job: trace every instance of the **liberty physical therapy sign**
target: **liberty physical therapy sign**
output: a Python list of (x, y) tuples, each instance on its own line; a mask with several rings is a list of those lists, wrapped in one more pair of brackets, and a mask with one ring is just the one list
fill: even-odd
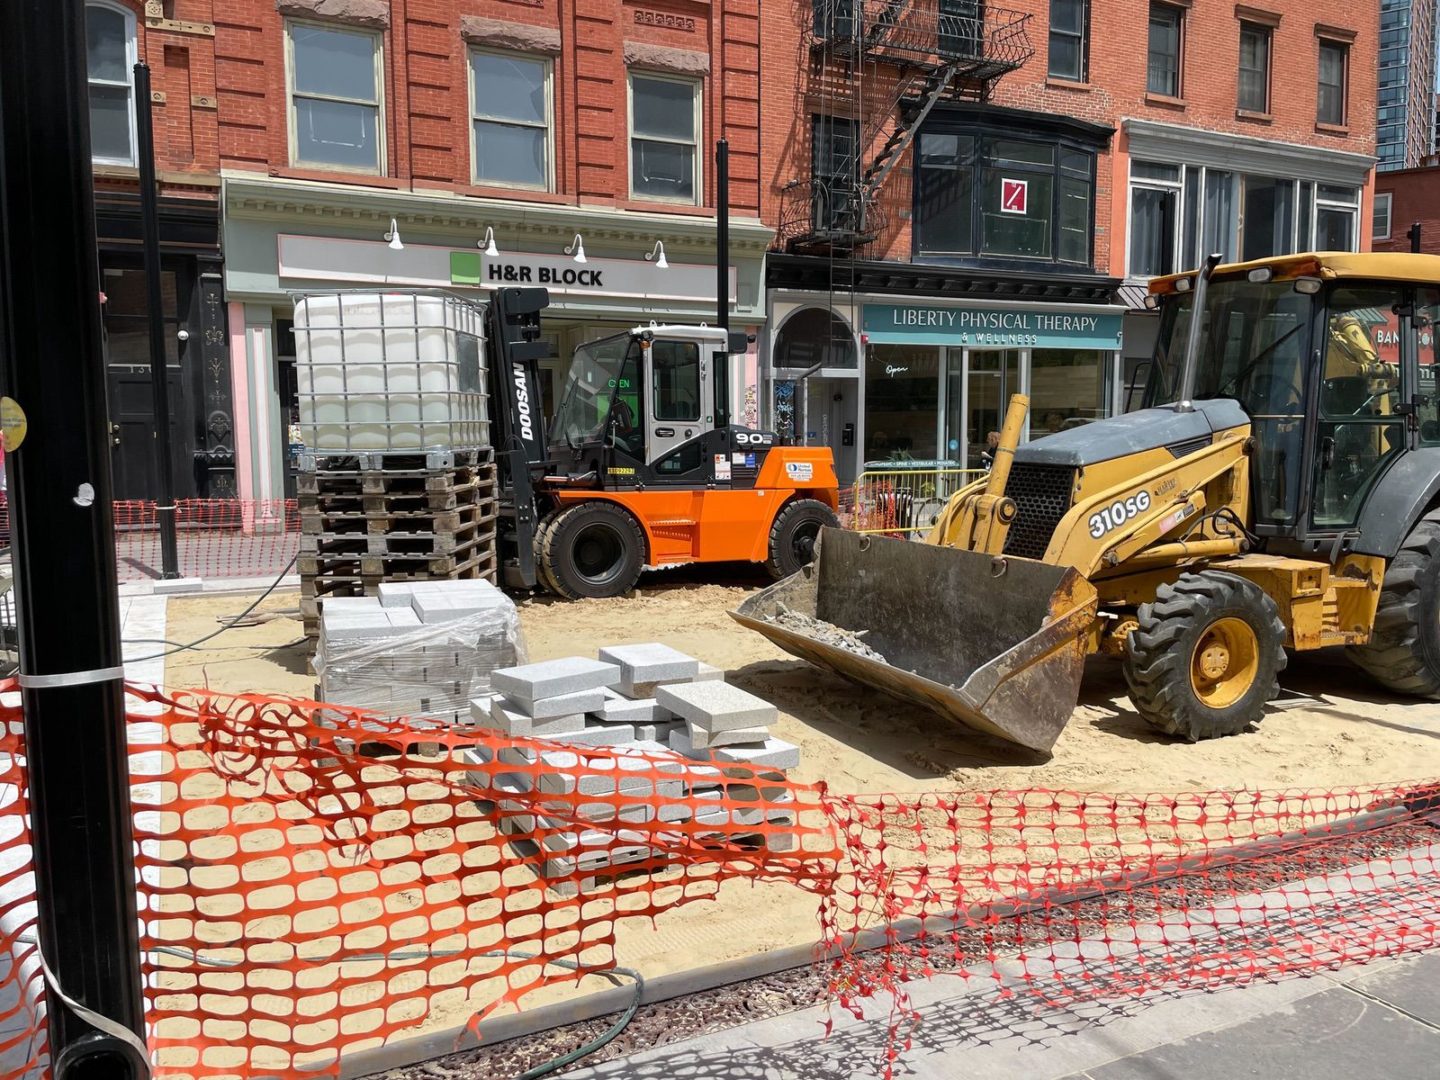
[(1059, 348), (1114, 350), (1120, 347), (1124, 308), (1099, 306), (1093, 309), (1048, 309), (1044, 307), (936, 307), (866, 304), (863, 310), (863, 329), (871, 342), (879, 343)]
[[(406, 242), (403, 250), (391, 250), (385, 242), (282, 234), (277, 237), (279, 277), (289, 279), (444, 288), (493, 288), (532, 285), (548, 287), (553, 294), (629, 297), (642, 300), (715, 302), (716, 274), (714, 265), (672, 263), (665, 270), (643, 260), (592, 258), (582, 265), (562, 253), (502, 252), (495, 258), (476, 251)], [(738, 272), (730, 267), (729, 300), (736, 301)]]

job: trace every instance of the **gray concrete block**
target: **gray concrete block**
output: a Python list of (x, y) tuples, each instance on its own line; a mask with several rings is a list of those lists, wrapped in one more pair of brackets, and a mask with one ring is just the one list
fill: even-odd
[(152, 592), (157, 595), (196, 592), (202, 590), (203, 582), (201, 578), (195, 577), (182, 577), (178, 578), (160, 579), (153, 581)]
[(517, 708), (527, 713), (537, 720), (547, 719), (551, 717), (591, 712), (602, 709), (606, 701), (600, 687), (574, 693), (539, 699), (532, 702), (511, 699), (509, 703), (512, 708)]
[(626, 680), (622, 679), (616, 686), (622, 695), (631, 699), (654, 699), (658, 688), (665, 686), (687, 685), (694, 680), (688, 679), (679, 679), (635, 682)]
[(497, 698), (492, 705), (491, 714), (492, 728), (518, 738), (532, 737), (540, 738), (583, 731), (585, 727), (585, 714), (577, 713), (542, 719), (536, 719), (518, 710), (504, 698)]
[(606, 699), (598, 709), (594, 710), (596, 719), (606, 722), (633, 723), (656, 723), (674, 720), (673, 714), (662, 706), (653, 698), (634, 700), (620, 696), (614, 698)]
[(699, 661), (669, 646), (659, 643), (612, 646), (600, 649), (599, 660), (619, 665), (622, 670), (622, 682), (632, 685), (642, 683), (694, 679), (699, 669)]
[(725, 672), (721, 669), (702, 662), (696, 675), (692, 681), (698, 682), (723, 681)]
[(368, 614), (378, 612), (381, 607), (380, 598), (372, 596), (362, 596), (358, 597), (327, 597), (321, 598), (320, 607), (325, 615), (342, 615), (352, 613)]
[(588, 724), (583, 730), (567, 734), (548, 736), (552, 741), (567, 744), (591, 746), (628, 744), (638, 737), (634, 726), (626, 724), (615, 724), (593, 725)]
[(657, 701), (676, 715), (712, 732), (768, 726), (778, 719), (776, 707), (758, 697), (727, 683), (712, 681), (681, 686), (661, 687), (656, 692)]
[(619, 681), (621, 673), (619, 666), (579, 657), (570, 657), (496, 670), (491, 674), (491, 683), (494, 688), (517, 700), (529, 703), (542, 699), (615, 685)]
[(764, 743), (770, 736), (769, 728), (761, 726), (723, 730), (711, 732), (690, 720), (685, 722), (687, 736), (690, 746), (697, 750), (725, 746), (759, 745)]
[(682, 755), (700, 760), (712, 760), (729, 764), (788, 769), (797, 767), (799, 763), (799, 749), (792, 744), (773, 737), (759, 746), (724, 746), (711, 749), (699, 749), (691, 745), (686, 731), (678, 730), (670, 735), (670, 747)]
[(684, 722), (676, 719), (657, 723), (636, 723), (633, 728), (636, 739), (652, 741), (668, 746), (669, 736), (672, 731), (683, 728)]
[(381, 582), (378, 588), (378, 598), (381, 605), (387, 608), (395, 607), (406, 608), (411, 606), (415, 583), (407, 582)]
[[(577, 791), (582, 795), (679, 798), (685, 789), (681, 780), (661, 780), (652, 776), (653, 772), (677, 772), (683, 769), (683, 763), (675, 762), (671, 768), (637, 757), (618, 755), (613, 757), (589, 756), (582, 762), (576, 755), (563, 752), (542, 754), (542, 763), (547, 770), (539, 775), (539, 790), (546, 793), (571, 794)], [(664, 750), (657, 744), (638, 743), (631, 746), (655, 747), (654, 752)]]

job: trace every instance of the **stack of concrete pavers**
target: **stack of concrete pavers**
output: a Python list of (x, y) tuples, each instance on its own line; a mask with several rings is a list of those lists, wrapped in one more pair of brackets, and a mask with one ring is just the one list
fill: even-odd
[[(772, 705), (723, 682), (723, 672), (661, 643), (604, 647), (596, 660), (572, 657), (493, 672), (492, 693), (472, 701), (472, 723), (516, 737), (532, 737), (585, 749), (584, 753), (514, 747), (502, 749), (494, 763), (483, 748), (467, 752), (480, 768), (472, 772), (472, 781), (490, 791), (489, 801), (500, 811), (499, 826), (521, 853), (539, 857), (537, 870), (548, 879), (581, 877), (581, 888), (655, 855), (644, 831), (614, 830), (614, 823), (693, 822), (722, 828), (735, 825), (755, 826), (760, 841), (776, 852), (794, 847), (794, 834), (766, 830), (794, 824), (794, 813), (774, 806), (786, 798), (783, 787), (723, 782), (722, 766), (750, 765), (779, 771), (798, 764), (798, 749), (768, 735), (777, 713)], [(684, 756), (710, 764), (656, 764), (651, 757), (595, 752), (607, 744), (653, 756), (681, 750)], [(597, 795), (596, 801), (547, 803), (535, 795), (573, 795)], [(654, 780), (655, 772), (683, 773), (686, 779)], [(575, 818), (610, 826), (596, 830), (582, 828)], [(734, 805), (763, 799), (770, 807)], [(555, 886), (573, 892), (573, 880)]]
[(325, 598), (320, 611), (315, 666), (320, 681), (315, 693), (321, 701), (369, 709), (389, 717), (403, 717), (445, 726), (468, 723), (471, 698), (488, 690), (491, 670), (512, 666), (522, 651), (517, 615), (513, 602), (487, 580), (381, 583), (379, 596)]

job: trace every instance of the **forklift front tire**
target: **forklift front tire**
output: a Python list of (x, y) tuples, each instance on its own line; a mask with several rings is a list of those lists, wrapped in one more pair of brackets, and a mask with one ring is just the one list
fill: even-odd
[(645, 560), (646, 543), (638, 522), (623, 508), (607, 501), (595, 500), (568, 507), (555, 514), (536, 539), (542, 580), (558, 594), (569, 599), (616, 597), (630, 591), (638, 579)]
[(813, 560), (815, 545), (822, 527), (838, 527), (838, 520), (833, 510), (825, 503), (812, 499), (797, 499), (784, 505), (775, 518), (770, 531), (766, 567), (771, 577), (777, 580), (794, 574)]

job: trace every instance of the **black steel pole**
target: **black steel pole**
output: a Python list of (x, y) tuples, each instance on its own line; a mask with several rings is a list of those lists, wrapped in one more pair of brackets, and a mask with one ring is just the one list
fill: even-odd
[(1410, 242), (1410, 251), (1413, 253), (1421, 253), (1421, 248), (1422, 226), (1420, 221), (1414, 221), (1407, 231), (1407, 237)]
[(716, 173), (717, 249), (717, 324), (721, 329), (729, 331), (729, 309), (728, 286), (730, 260), (729, 243), (729, 181), (728, 140), (723, 138), (717, 141), (715, 153)]
[(157, 516), (161, 541), (162, 579), (179, 578), (175, 506), (170, 443), (170, 414), (168, 400), (168, 375), (160, 259), (158, 189), (156, 180), (149, 65), (141, 61), (134, 66), (134, 83), (143, 255), (146, 276), (152, 406), (154, 421), (152, 432), (156, 468)]
[(84, 0), (5, 0), (0, 6), (0, 341), (2, 389), (28, 413), (28, 436), (7, 456), (39, 943), (47, 969), (46, 1002), (52, 1072), (57, 1079), (145, 1077), (143, 1011), (117, 593), (86, 78)]

